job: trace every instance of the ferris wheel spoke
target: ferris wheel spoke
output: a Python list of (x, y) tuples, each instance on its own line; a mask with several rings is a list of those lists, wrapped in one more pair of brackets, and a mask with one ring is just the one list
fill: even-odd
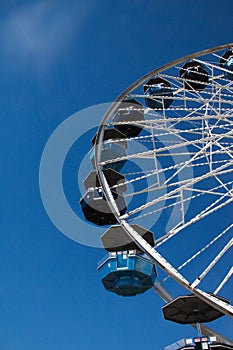
[(233, 237), (224, 247), (216, 256), (208, 266), (195, 280), (191, 285), (191, 287), (195, 288), (196, 287), (199, 285), (202, 280), (209, 272), (215, 265), (218, 261), (227, 251), (227, 250), (231, 248), (233, 244)]
[[(179, 271), (185, 267), (190, 263), (192, 262), (203, 253), (221, 238), (226, 234), (233, 228), (233, 224), (231, 224), (213, 239), (207, 244), (180, 265), (179, 266), (177, 269)], [(171, 278), (168, 276), (164, 278), (162, 282), (163, 283), (169, 278)], [(215, 290), (214, 294), (217, 294), (220, 289), (220, 288)], [(229, 277), (231, 275), (230, 271), (227, 275), (227, 277), (229, 273)]]
[(225, 152), (226, 152), (229, 157), (233, 159), (233, 153), (229, 151), (232, 149), (232, 145), (231, 145), (228, 147), (223, 147), (217, 140), (216, 143), (219, 147), (220, 148)]
[(221, 68), (218, 66), (214, 64), (207, 61), (203, 61), (197, 58), (194, 59), (194, 60), (199, 63), (203, 64), (211, 68), (215, 68), (214, 69), (218, 70), (222, 69), (220, 70), (227, 73), (231, 73), (231, 71), (229, 71), (229, 70), (222, 67)]
[(198, 221), (213, 213), (229, 204), (233, 201), (233, 198), (231, 198), (216, 206), (216, 204), (224, 198), (227, 196), (225, 195), (221, 197), (213, 203), (207, 208), (201, 212), (181, 226), (170, 231), (166, 234), (155, 241), (156, 246), (158, 247), (163, 244), (169, 239), (171, 238), (185, 228)]
[(186, 190), (184, 189), (189, 188), (195, 184), (215, 174), (223, 174), (233, 170), (229, 169), (224, 171), (222, 170), (226, 168), (233, 164), (233, 162), (225, 164), (217, 168), (210, 173), (205, 174), (193, 179), (185, 181), (185, 183), (178, 188), (175, 189), (170, 192), (155, 199), (147, 203), (142, 205), (130, 212), (120, 217), (123, 219), (135, 214), (136, 213), (149, 207), (159, 202), (168, 199), (170, 195), (171, 196), (177, 193), (181, 190)]
[[(209, 191), (200, 190), (196, 189), (186, 188), (185, 190), (187, 191), (198, 192), (198, 194), (192, 194), (192, 195), (188, 197), (188, 196), (182, 200), (176, 200), (176, 202), (168, 205), (165, 205), (149, 212), (147, 212), (137, 216), (137, 220), (138, 219), (161, 212), (164, 210), (172, 208), (176, 206), (181, 206), (185, 204), (186, 202), (189, 203), (190, 201), (195, 199), (206, 194), (211, 194), (219, 196), (222, 196), (222, 192), (216, 192), (216, 189), (221, 188), (221, 186), (218, 186)], [(176, 196), (172, 197), (172, 199), (175, 198), (181, 198), (180, 194)], [(177, 227), (180, 227), (180, 223), (173, 228), (174, 231)], [(232, 195), (231, 193), (227, 193), (226, 196), (232, 197)], [(227, 184), (233, 185), (233, 181), (232, 181)], [(182, 219), (182, 224), (184, 225), (185, 223)], [(166, 236), (162, 236), (161, 239), (165, 237)], [(159, 238), (157, 241), (159, 242)]]
[(233, 267), (231, 267), (231, 268), (227, 274), (226, 275), (222, 282), (220, 284), (214, 292), (214, 294), (218, 294), (219, 292), (230, 278), (232, 276), (233, 272)]

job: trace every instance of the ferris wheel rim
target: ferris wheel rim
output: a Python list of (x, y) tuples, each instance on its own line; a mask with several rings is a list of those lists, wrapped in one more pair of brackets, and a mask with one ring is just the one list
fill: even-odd
[(233, 43), (227, 44), (204, 50), (191, 54), (173, 61), (156, 69), (153, 70), (145, 75), (127, 88), (123, 93), (119, 95), (111, 105), (105, 114), (100, 124), (100, 126), (97, 132), (95, 146), (95, 166), (98, 177), (103, 189), (103, 191), (107, 199), (111, 209), (117, 220), (124, 228), (130, 237), (143, 249), (145, 253), (169, 275), (188, 290), (226, 315), (233, 317), (233, 307), (225, 303), (216, 297), (202, 291), (192, 286), (188, 281), (184, 281), (179, 275), (178, 271), (172, 271), (171, 267), (165, 264), (161, 264), (161, 262), (158, 258), (159, 255), (153, 256), (151, 249), (157, 253), (154, 248), (147, 243), (142, 237), (139, 238), (136, 231), (122, 218), (116, 205), (100, 165), (101, 144), (103, 141), (103, 133), (107, 123), (106, 123), (111, 114), (117, 109), (124, 98), (132, 91), (138, 87), (151, 77), (169, 68), (186, 61), (218, 51), (233, 47)]

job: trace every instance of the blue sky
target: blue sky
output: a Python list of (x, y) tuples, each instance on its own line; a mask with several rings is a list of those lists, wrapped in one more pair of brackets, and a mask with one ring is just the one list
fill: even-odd
[[(120, 298), (104, 290), (96, 272), (97, 261), (105, 254), (103, 250), (79, 244), (67, 238), (50, 221), (41, 201), (39, 187), (39, 168), (41, 156), (47, 140), (60, 123), (76, 112), (94, 105), (112, 101), (130, 84), (146, 73), (172, 60), (203, 49), (232, 42), (232, 18), (233, 4), (231, 0), (223, 0), (218, 4), (211, 0), (177, 1), (128, 0), (124, 1), (48, 1), (12, 1), (0, 5), (0, 69), (1, 83), (0, 104), (2, 119), (1, 209), (0, 302), (0, 348), (6, 350), (32, 349), (37, 350), (110, 349), (159, 349), (183, 337), (190, 337), (196, 334), (192, 328), (163, 321), (161, 310), (163, 303), (153, 291), (134, 298)], [(78, 159), (74, 154), (71, 160), (67, 159), (66, 178), (74, 182)], [(224, 319), (215, 326), (229, 338), (232, 333), (232, 322)], [(90, 148), (87, 137), (84, 146)], [(79, 197), (75, 203), (79, 206)]]

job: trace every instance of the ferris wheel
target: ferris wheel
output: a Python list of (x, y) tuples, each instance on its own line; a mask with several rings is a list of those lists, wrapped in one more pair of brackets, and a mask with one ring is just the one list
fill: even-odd
[(173, 299), (165, 289), (170, 280), (175, 281), (193, 295), (222, 315), (233, 317), (233, 308), (230, 301), (232, 291), (233, 197), (233, 43), (193, 54), (177, 60), (147, 74), (126, 89), (114, 102), (103, 117), (96, 135), (92, 140), (93, 146), (90, 156), (94, 169), (87, 177), (84, 182), (87, 192), (80, 202), (86, 219), (100, 226), (108, 226), (101, 238), (108, 255), (100, 263), (98, 268), (105, 288), (120, 295), (131, 296), (142, 293), (152, 286), (167, 303)]

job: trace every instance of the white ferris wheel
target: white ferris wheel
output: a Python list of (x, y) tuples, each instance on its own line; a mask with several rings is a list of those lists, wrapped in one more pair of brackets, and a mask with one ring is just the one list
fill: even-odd
[[(230, 301), (232, 294), (233, 192), (233, 43), (193, 54), (177, 60), (147, 74), (126, 89), (110, 107), (103, 118), (93, 142), (91, 157), (96, 172), (88, 177), (85, 184), (88, 194), (81, 202), (84, 212), (88, 197), (92, 199), (91, 210), (85, 212), (85, 217), (98, 225), (112, 225), (102, 237), (103, 244), (109, 255), (107, 262), (119, 255), (128, 257), (139, 252), (155, 266), (157, 279), (153, 283), (153, 287), (162, 298), (168, 302), (173, 300), (166, 288), (170, 280), (175, 281), (193, 295), (220, 313), (233, 318), (233, 308)], [(120, 280), (120, 275), (114, 285), (120, 293), (129, 290), (129, 274)], [(105, 201), (104, 209), (96, 206), (100, 197)], [(138, 288), (135, 275), (133, 288)], [(105, 286), (114, 282), (108, 279)], [(95, 184), (90, 184), (95, 176)], [(97, 192), (97, 198), (92, 194)], [(126, 267), (122, 265), (121, 272)]]

